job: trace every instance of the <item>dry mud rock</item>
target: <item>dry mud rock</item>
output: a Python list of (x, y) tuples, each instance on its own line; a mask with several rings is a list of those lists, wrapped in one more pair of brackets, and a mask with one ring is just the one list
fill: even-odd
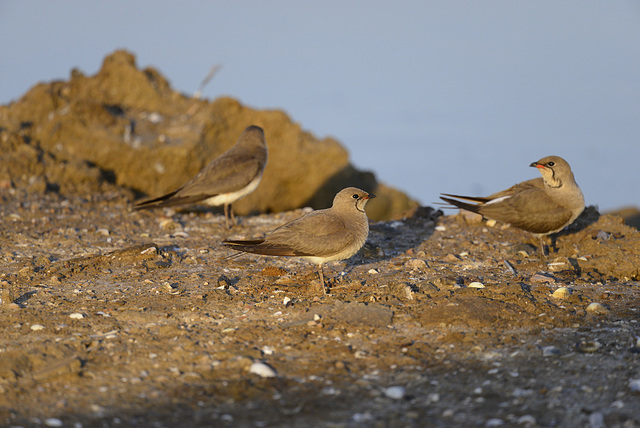
[(245, 127), (254, 124), (264, 128), (269, 150), (269, 158), (262, 182), (256, 191), (234, 204), (236, 212), (242, 215), (251, 212), (276, 212), (308, 206), (322, 209), (330, 204), (334, 195), (344, 187), (355, 186), (377, 194), (379, 198), (369, 208), (371, 219), (395, 219), (418, 205), (402, 193), (378, 182), (372, 173), (357, 171), (349, 162), (347, 151), (333, 138), (318, 139), (302, 129), (280, 110), (258, 111), (244, 106), (230, 98), (221, 98), (211, 102), (188, 97), (173, 91), (165, 78), (155, 69), (137, 69), (133, 55), (124, 51), (118, 51), (106, 57), (100, 70), (95, 76), (86, 76), (75, 69), (68, 81), (37, 84), (18, 101), (0, 107), (0, 187), (26, 188), (33, 192), (51, 191), (87, 193), (105, 190), (105, 184), (113, 183), (153, 197), (174, 190), (194, 176), (204, 165), (234, 144)]
[(349, 261), (329, 263), (325, 269), (330, 295), (321, 295), (315, 268), (300, 260), (246, 255), (229, 261), (220, 240), (230, 236), (253, 237), (299, 215), (301, 211), (247, 217), (232, 231), (225, 229), (223, 217), (209, 212), (180, 212), (166, 218), (162, 212), (131, 212), (127, 192), (109, 191), (89, 199), (50, 193), (41, 196), (6, 188), (1, 208), (0, 311), (0, 426), (224, 426), (232, 427), (507, 426), (640, 426), (640, 327), (638, 323), (638, 296), (640, 232), (622, 224), (619, 217), (588, 212), (573, 229), (557, 238), (555, 251), (543, 259), (528, 234), (502, 225), (468, 224), (459, 216), (445, 217), (429, 208), (419, 208), (411, 218), (388, 222), (373, 222), (367, 246)]

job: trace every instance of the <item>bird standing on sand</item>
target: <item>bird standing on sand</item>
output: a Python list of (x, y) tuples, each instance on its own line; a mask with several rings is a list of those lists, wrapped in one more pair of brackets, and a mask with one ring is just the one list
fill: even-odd
[(368, 200), (376, 196), (354, 187), (342, 189), (334, 198), (331, 208), (311, 212), (279, 227), (267, 234), (263, 239), (253, 240), (223, 240), (223, 245), (237, 251), (274, 256), (294, 256), (303, 258), (317, 265), (321, 286), (326, 294), (322, 266), (325, 262), (350, 258), (363, 246), (367, 239), (369, 228), (368, 219), (365, 212), (365, 206)]
[(267, 160), (267, 147), (264, 135), (263, 129), (257, 126), (249, 126), (243, 132), (235, 145), (205, 166), (200, 172), (189, 181), (178, 189), (168, 194), (155, 198), (139, 202), (135, 205), (135, 209), (143, 209), (183, 205), (202, 201), (205, 205), (214, 206), (224, 205), (225, 221), (229, 228), (229, 219), (236, 224), (232, 207), (232, 203), (254, 191), (260, 183)]
[[(585, 208), (584, 197), (582, 192), (575, 180), (569, 164), (563, 158), (556, 156), (547, 156), (529, 165), (538, 169), (542, 177), (522, 182), (502, 191), (487, 197), (473, 197), (443, 194), (442, 200), (459, 208), (480, 214), (487, 218), (507, 223), (517, 228), (530, 232), (539, 238), (543, 256), (544, 254), (543, 236), (558, 232), (575, 221)], [(455, 199), (461, 199), (472, 202), (464, 202)]]

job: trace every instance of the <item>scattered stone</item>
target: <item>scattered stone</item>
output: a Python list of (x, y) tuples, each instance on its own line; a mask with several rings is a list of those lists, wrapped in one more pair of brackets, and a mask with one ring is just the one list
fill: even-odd
[(15, 298), (13, 294), (9, 288), (5, 288), (3, 287), (0, 292), (0, 305), (6, 306), (9, 305), (14, 304)]
[(59, 419), (55, 418), (47, 418), (43, 421), (45, 426), (52, 427), (61, 427), (63, 426), (63, 422)]
[(273, 277), (280, 277), (288, 273), (285, 269), (279, 267), (273, 266), (268, 266), (263, 269), (262, 269), (260, 273), (264, 276)]
[(84, 317), (85, 316), (81, 313), (74, 312), (76, 313), (72, 313), (68, 316), (72, 319), (83, 319)]
[(605, 315), (609, 314), (609, 310), (601, 304), (597, 302), (592, 302), (594, 303), (589, 304), (586, 309), (586, 312), (591, 315)]
[(549, 346), (543, 347), (542, 351), (543, 353), (543, 357), (553, 357), (561, 355), (561, 351), (555, 346), (551, 345), (553, 346)]
[(552, 293), (552, 297), (558, 299), (567, 299), (571, 294), (572, 293), (570, 289), (566, 287), (560, 287)]
[(497, 418), (493, 418), (491, 419), (490, 419), (485, 423), (485, 427), (489, 428), (494, 427), (496, 427), (504, 425), (504, 421), (501, 419)]
[(160, 221), (159, 225), (162, 230), (171, 231), (177, 229), (181, 227), (181, 225), (170, 218), (165, 218)]
[(520, 417), (519, 417), (516, 422), (519, 425), (523, 425), (526, 427), (532, 427), (537, 426), (537, 423), (535, 417), (531, 415), (524, 415)]
[(406, 391), (404, 387), (400, 386), (391, 386), (393, 387), (389, 387), (384, 390), (384, 395), (389, 398), (396, 399), (401, 399), (405, 397)]
[(30, 326), (30, 329), (34, 331), (39, 331), (45, 329), (45, 326), (44, 326), (40, 324), (34, 324)]
[(551, 262), (547, 264), (548, 268), (551, 272), (557, 272), (565, 270), (571, 268), (571, 265), (568, 259), (564, 257), (560, 257), (562, 258), (557, 258), (555, 259)]
[(96, 230), (96, 233), (99, 235), (105, 236), (109, 236), (110, 232), (108, 229), (104, 228), (100, 228)]
[(483, 283), (476, 281), (472, 282), (467, 286), (470, 288), (485, 288), (485, 286)]
[(583, 340), (578, 343), (577, 348), (578, 351), (584, 353), (593, 353), (599, 350), (602, 346), (597, 340)]
[(425, 269), (428, 267), (426, 262), (425, 261), (421, 259), (413, 258), (404, 263), (404, 267), (411, 269), (418, 269), (420, 270)]
[(277, 376), (276, 370), (265, 363), (261, 362), (255, 362), (251, 364), (249, 369), (249, 373), (255, 374), (261, 377), (266, 378), (272, 378)]
[(451, 254), (447, 254), (442, 260), (445, 262), (451, 262), (453, 263), (458, 262), (461, 260), (459, 256), (449, 253)]
[(530, 281), (533, 283), (556, 283), (556, 281), (554, 277), (543, 273), (537, 273), (530, 277)]

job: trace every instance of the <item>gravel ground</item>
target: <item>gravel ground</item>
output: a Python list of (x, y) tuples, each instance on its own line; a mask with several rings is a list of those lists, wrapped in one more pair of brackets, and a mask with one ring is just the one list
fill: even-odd
[(598, 216), (593, 209), (573, 229), (559, 236), (549, 256), (541, 257), (531, 236), (515, 229), (457, 215), (448, 217), (425, 206), (407, 220), (373, 223), (366, 247), (348, 261), (330, 263), (324, 268), (330, 294), (322, 296), (315, 268), (302, 260), (245, 255), (229, 260), (230, 251), (219, 246), (223, 238), (256, 237), (302, 214), (304, 210), (242, 218), (239, 226), (227, 231), (220, 213), (200, 210), (131, 212), (130, 193), (116, 191), (94, 197), (30, 196), (14, 190), (3, 193), (0, 240), (1, 327), (0, 358), (0, 424), (4, 426), (76, 426), (365, 427), (450, 426), (639, 427), (640, 423), (640, 329), (638, 322), (640, 233), (612, 215)]

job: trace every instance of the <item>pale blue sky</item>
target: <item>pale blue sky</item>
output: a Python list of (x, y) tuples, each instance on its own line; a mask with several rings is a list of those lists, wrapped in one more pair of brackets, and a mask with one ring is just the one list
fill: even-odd
[(104, 56), (121, 47), (136, 54), (139, 67), (154, 66), (180, 91), (191, 95), (214, 63), (223, 66), (202, 94), (209, 99), (228, 94), (255, 108), (285, 110), (298, 124), (320, 137), (331, 135), (346, 145), (356, 166), (374, 171), (382, 181), (406, 191), (426, 205), (436, 201), (440, 192), (485, 194), (538, 175), (528, 164), (551, 153), (568, 159), (589, 203), (606, 210), (629, 204), (640, 206), (640, 38), (640, 1), (616, 1), (470, 1), (224, 1), (108, 1), (0, 1), (0, 104), (19, 98), (36, 82), (67, 78), (75, 66), (89, 75), (98, 71)]

